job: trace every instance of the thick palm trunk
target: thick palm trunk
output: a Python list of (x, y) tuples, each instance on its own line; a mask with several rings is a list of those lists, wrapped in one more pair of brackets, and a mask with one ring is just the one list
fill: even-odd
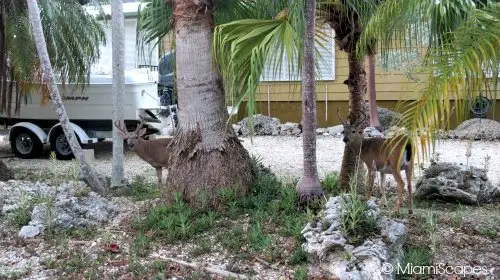
[(45, 39), (42, 28), (40, 16), (40, 11), (36, 0), (27, 0), (30, 20), (32, 24), (33, 32), (42, 70), (44, 84), (49, 88), (50, 96), (57, 114), (62, 128), (70, 146), (72, 151), (80, 165), (83, 176), (93, 191), (102, 194), (104, 193), (104, 189), (94, 170), (85, 157), (83, 151), (79, 145), (67, 115), (55, 81), (54, 76), (50, 62)]
[(168, 178), (168, 185), (170, 190), (181, 193), (190, 204), (195, 204), (201, 199), (208, 199), (208, 203), (213, 207), (217, 206), (218, 189), (237, 186), (239, 195), (244, 195), (249, 189), (252, 179), (250, 158), (248, 153), (241, 144), (230, 126), (226, 125), (228, 117), (220, 75), (213, 64), (211, 52), (214, 25), (212, 12), (213, 6), (213, 1), (183, 0), (176, 0), (174, 8), (175, 21), (176, 61), (176, 82), (178, 95), (179, 117), (179, 128), (171, 145), (170, 163)]
[(375, 54), (370, 54), (368, 57), (369, 74), (368, 78), (369, 100), (370, 127), (371, 126), (377, 128), (381, 127), (380, 126), (377, 113), (376, 93), (375, 74)]
[[(366, 74), (362, 60), (358, 60), (354, 49), (348, 52), (349, 74), (348, 78), (344, 83), (349, 87), (349, 112), (348, 119), (350, 123), (353, 123), (360, 119), (360, 112), (364, 110), (364, 99), (366, 92)], [(351, 178), (354, 178), (356, 169), (357, 161), (358, 160), (354, 152), (346, 145), (344, 150), (339, 181), (339, 185), (348, 189)], [(360, 164), (358, 165), (361, 167), (364, 165)]]
[(315, 19), (315, 0), (305, 0), (305, 6), (306, 28), (305, 32), (304, 43), (302, 77), (302, 127), (303, 149), (303, 176), (297, 187), (300, 198), (300, 202), (308, 201), (309, 199), (321, 196), (323, 192), (319, 182), (317, 170), (316, 157), (316, 107), (314, 53)]
[[(113, 81), (113, 122), (117, 121), (121, 123), (124, 119), (123, 114), (123, 95), (125, 79), (124, 78), (124, 59), (125, 55), (124, 46), (124, 25), (123, 0), (111, 0), (112, 24), (112, 45)], [(123, 157), (123, 140), (114, 124), (113, 126), (113, 151), (112, 174), (111, 186), (117, 186), (122, 185), (124, 176)]]

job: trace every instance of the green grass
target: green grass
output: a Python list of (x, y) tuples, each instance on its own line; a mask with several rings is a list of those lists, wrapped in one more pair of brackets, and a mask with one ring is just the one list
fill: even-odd
[[(431, 251), (427, 248), (409, 246), (404, 248), (405, 249), (405, 253), (403, 261), (401, 265), (403, 269), (410, 263), (413, 267), (420, 266), (428, 266), (432, 264), (432, 258)], [(410, 275), (398, 274), (396, 279), (411, 279), (413, 280), (428, 279), (430, 275)]]
[(151, 248), (151, 238), (147, 236), (143, 233), (141, 232), (134, 240), (131, 248), (133, 252), (137, 255), (141, 257), (147, 256)]
[[(207, 210), (201, 202), (199, 207), (191, 207), (181, 199), (181, 195), (175, 194), (172, 204), (152, 207), (145, 218), (136, 219), (133, 226), (137, 229), (144, 232), (151, 232), (153, 238), (161, 242), (178, 242), (201, 239), (205, 239), (209, 235), (215, 236), (214, 242), (218, 243), (226, 250), (241, 257), (251, 254), (258, 254), (274, 261), (283, 258), (289, 259), (291, 256), (284, 253), (282, 249), (277, 245), (277, 236), (288, 238), (295, 241), (294, 250), (299, 247), (302, 240), (301, 231), (308, 219), (308, 213), (313, 211), (298, 207), (298, 196), (294, 185), (283, 185), (269, 169), (256, 162), (255, 167), (256, 176), (250, 192), (246, 197), (238, 198), (238, 190), (234, 188), (219, 189), (218, 196), (219, 205), (217, 210)], [(191, 255), (195, 256), (207, 253), (217, 244), (206, 243), (202, 245), (200, 241), (191, 251)], [(296, 251), (294, 262), (303, 262), (304, 258), (301, 251)], [(197, 200), (203, 202), (202, 198)]]
[(366, 203), (361, 196), (357, 194), (355, 190), (351, 190), (351, 192), (342, 199), (342, 210), (340, 227), (342, 232), (347, 238), (349, 242), (356, 244), (362, 241), (368, 237), (379, 232), (380, 230), (377, 226), (377, 222), (374, 217), (367, 215), (369, 209)]
[(294, 273), (293, 280), (306, 280), (308, 279), (307, 270), (304, 268), (300, 267), (296, 269)]
[(160, 197), (161, 193), (156, 184), (151, 182), (147, 181), (145, 177), (140, 175), (136, 175), (133, 179), (131, 185), (125, 188), (123, 195), (130, 197), (135, 201), (140, 201), (152, 199)]
[(336, 195), (340, 194), (341, 191), (338, 182), (339, 177), (339, 173), (337, 172), (334, 172), (327, 174), (325, 178), (321, 183), (322, 186), (326, 194), (335, 196)]
[(308, 261), (308, 253), (303, 250), (302, 247), (298, 246), (293, 253), (290, 259), (290, 262), (288, 262), (292, 265), (296, 265), (304, 263)]

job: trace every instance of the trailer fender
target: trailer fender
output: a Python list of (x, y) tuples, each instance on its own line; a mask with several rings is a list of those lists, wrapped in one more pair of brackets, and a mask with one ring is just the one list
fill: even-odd
[(35, 124), (28, 122), (19, 122), (12, 126), (9, 131), (9, 140), (11, 135), (11, 134), (16, 128), (17, 127), (22, 127), (27, 129), (33, 132), (39, 139), (43, 144), (47, 143), (48, 136), (47, 135), (40, 127)]
[[(89, 143), (90, 138), (84, 130), (79, 126), (73, 123), (70, 123), (75, 133), (78, 137), (79, 138), (81, 143), (85, 144)], [(48, 138), (49, 140), (52, 138), (50, 138), (53, 131), (59, 127), (60, 127), (60, 124), (55, 124), (50, 130), (48, 134)]]

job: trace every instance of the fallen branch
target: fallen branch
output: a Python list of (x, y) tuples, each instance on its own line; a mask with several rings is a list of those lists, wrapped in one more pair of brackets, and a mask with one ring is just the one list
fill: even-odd
[(277, 267), (276, 267), (268, 262), (258, 257), (255, 257), (255, 260), (265, 266), (269, 268), (274, 270), (278, 270)]
[(237, 279), (249, 279), (244, 275), (238, 274), (228, 271), (200, 265), (196, 263), (188, 262), (171, 258), (165, 257), (160, 257), (162, 258), (169, 261), (194, 269), (198, 269), (203, 270), (209, 273), (216, 274), (220, 276), (227, 277), (231, 277)]

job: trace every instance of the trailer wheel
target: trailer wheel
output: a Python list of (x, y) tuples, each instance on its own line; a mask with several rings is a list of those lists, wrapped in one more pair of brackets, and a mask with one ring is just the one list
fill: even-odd
[(43, 150), (43, 145), (37, 135), (30, 130), (26, 128), (22, 127), (17, 127), (11, 131), (9, 140), (13, 151), (17, 157), (24, 159), (36, 158), (40, 156)]
[[(50, 141), (51, 150), (54, 151), (55, 155), (58, 160), (69, 160), (74, 158), (74, 155), (69, 144), (63, 131), (59, 126), (56, 130), (51, 133), (49, 141)], [(77, 140), (80, 144), (81, 145), (79, 137), (75, 134)]]

